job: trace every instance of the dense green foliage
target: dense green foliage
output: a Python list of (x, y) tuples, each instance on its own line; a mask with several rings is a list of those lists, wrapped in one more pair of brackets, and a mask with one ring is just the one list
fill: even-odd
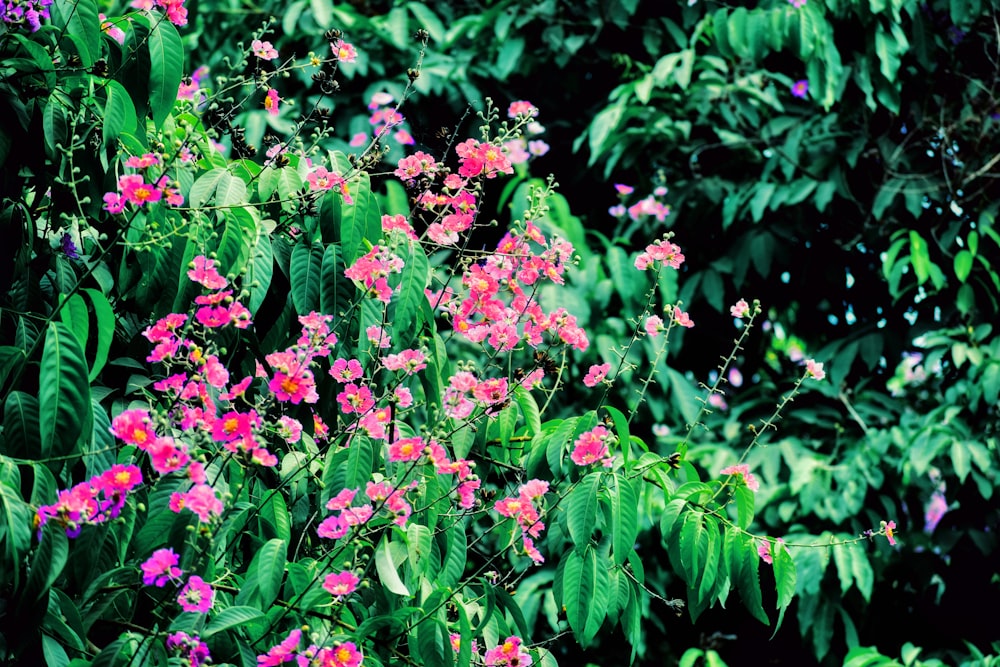
[[(997, 453), (1000, 388), (1000, 251), (994, 171), (1000, 150), (997, 11), (990, 2), (767, 2), (753, 7), (616, 0), (456, 3), (201, 2), (189, 5), (186, 26), (172, 1), (145, 11), (88, 0), (54, 0), (37, 29), (10, 9), (1, 28), (0, 351), (0, 661), (87, 665), (192, 663), (201, 640), (217, 662), (256, 665), (259, 656), (298, 653), (319, 664), (395, 664), (500, 664), (499, 649), (540, 662), (741, 664), (761, 650), (788, 664), (992, 664), (1000, 651), (991, 618), (967, 600), (996, 601)], [(436, 310), (444, 286), (473, 303), (486, 266), (499, 266), (519, 239), (515, 258), (551, 268), (521, 285), (550, 323), (542, 343), (530, 341), (528, 307), (519, 301), (515, 346), (467, 336), (456, 313)], [(546, 140), (509, 169), (474, 168), (456, 148)], [(353, 411), (332, 365), (335, 359), (357, 359), (377, 404)], [(123, 425), (132, 414), (193, 460), (171, 469)], [(462, 240), (444, 242), (443, 212), (418, 200), (424, 192), (464, 196), (472, 218), (452, 221)], [(87, 521), (68, 515), (66, 489), (87, 497), (107, 472), (129, 491), (92, 495), (104, 506)], [(640, 273), (636, 257), (669, 230), (687, 260)], [(412, 178), (392, 171), (416, 149), (468, 179), (443, 190), (444, 170)], [(214, 606), (189, 612), (174, 590), (200, 576), (214, 587)], [(326, 511), (355, 512), (366, 495), (374, 517), (333, 538)], [(142, 564), (169, 547), (183, 573), (144, 582)], [(464, 370), (482, 387), (465, 415), (448, 401)], [(381, 247), (385, 285), (344, 273)], [(309, 399), (283, 354), (304, 358), (317, 393)], [(428, 366), (408, 373), (384, 355), (416, 350)], [(350, 571), (364, 583), (342, 594), (325, 578)], [(147, 328), (185, 314), (190, 318), (159, 340)], [(530, 98), (533, 110), (501, 120), (509, 101)], [(243, 446), (228, 438), (242, 417), (254, 425)], [(742, 297), (762, 305), (735, 320), (729, 308)], [(591, 366), (604, 363), (608, 380), (582, 383)], [(392, 226), (398, 213), (418, 232), (417, 242)], [(184, 393), (167, 379), (179, 374), (202, 388)], [(367, 330), (374, 325), (393, 337), (387, 352)], [(149, 355), (163, 343), (177, 343), (184, 354)], [(611, 447), (579, 464), (580, 447)], [(390, 447), (413, 437), (413, 455)], [(196, 313), (223, 303), (224, 317)], [(207, 482), (211, 498), (187, 495)], [(338, 492), (359, 489), (353, 507)]]

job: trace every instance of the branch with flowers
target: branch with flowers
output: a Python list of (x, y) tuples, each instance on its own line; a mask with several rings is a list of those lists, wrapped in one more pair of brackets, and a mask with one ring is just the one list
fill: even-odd
[[(472, 237), (491, 224), (481, 219), (485, 185), (544, 153), (535, 105), (520, 99), (501, 112), (487, 100), (478, 131), (441, 156), (418, 151), (386, 165), (382, 142), (405, 121), (399, 111), (419, 73), (419, 61), (399, 102), (381, 92), (372, 97), (372, 133), (355, 142), (359, 154), (329, 149), (332, 133), (318, 104), (258, 156), (238, 122), (249, 103), (273, 118), (288, 112), (272, 81), (294, 70), (313, 67), (324, 97), (337, 93), (337, 68), (360, 57), (340, 32), (329, 33), (330, 57), (282, 61), (264, 31), (256, 32), (238, 69), (252, 63), (253, 76), (219, 77), (213, 93), (203, 73), (182, 80), (184, 3), (158, 3), (100, 22), (92, 0), (52, 17), (58, 31), (84, 30), (71, 40), (39, 28), (11, 48), (34, 59), (45, 82), (49, 74), (87, 91), (80, 107), (64, 107), (54, 90), (43, 113), (100, 128), (99, 170), (84, 177), (67, 161), (71, 207), (26, 176), (22, 207), (45, 216), (45, 234), (60, 242), (37, 253), (50, 262), (40, 278), (24, 271), (12, 298), (35, 292), (50, 299), (8, 315), (19, 340), (4, 349), (5, 412), (0, 462), (5, 568), (2, 583), (12, 591), (10, 609), (36, 629), (20, 637), (5, 636), (10, 657), (87, 664), (237, 663), (353, 666), (395, 663), (521, 665), (553, 660), (545, 633), (512, 594), (537, 567), (551, 570), (551, 591), (571, 633), (583, 647), (617, 625), (637, 647), (649, 589), (635, 544), (641, 528), (639, 498), (658, 494), (665, 508), (659, 525), (674, 571), (685, 581), (692, 618), (734, 590), (763, 622), (758, 561), (773, 562), (778, 581), (779, 624), (796, 586), (790, 543), (750, 534), (756, 481), (742, 461), (707, 483), (684, 458), (654, 454), (628, 431), (666, 349), (667, 334), (627, 415), (600, 399), (594, 409), (542, 421), (552, 398), (564, 390), (563, 372), (592, 341), (574, 313), (543, 295), (565, 289), (577, 250), (545, 222), (554, 182), (536, 190), (492, 250), (473, 251)], [(583, 380), (588, 388), (615, 381), (637, 339), (695, 325), (679, 303), (669, 303), (666, 319), (643, 312), (616, 369), (596, 364)], [(635, 269), (677, 269), (684, 260), (680, 247), (663, 237), (638, 255)], [(89, 79), (44, 65), (45, 48), (81, 58)], [(76, 138), (52, 147), (52, 159), (83, 157)], [(130, 92), (122, 81), (136, 72), (150, 76), (147, 90)], [(770, 428), (798, 390), (801, 379), (760, 430)], [(115, 73), (95, 70), (100, 55), (121, 60)], [(384, 193), (402, 188), (410, 205), (402, 210)], [(641, 210), (664, 217), (669, 211), (648, 199)], [(806, 375), (822, 380), (822, 364), (809, 364)], [(895, 524), (878, 531), (892, 541)], [(122, 630), (108, 641), (104, 626)], [(409, 145), (399, 128), (392, 140)]]

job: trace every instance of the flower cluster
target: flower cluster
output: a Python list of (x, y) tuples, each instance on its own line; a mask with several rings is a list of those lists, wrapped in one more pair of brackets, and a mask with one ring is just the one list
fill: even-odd
[(211, 661), (210, 653), (207, 646), (197, 635), (192, 636), (182, 631), (178, 631), (169, 635), (166, 641), (166, 648), (180, 658), (186, 667), (198, 667)]
[(615, 458), (609, 454), (609, 443), (616, 441), (613, 435), (604, 425), (599, 425), (594, 428), (580, 435), (574, 443), (570, 458), (577, 466), (587, 466), (599, 462), (605, 467), (612, 467)]
[(756, 492), (759, 488), (759, 482), (750, 471), (748, 464), (737, 464), (725, 468), (720, 471), (720, 474), (725, 475), (735, 476), (742, 480), (745, 485), (752, 491)]
[(640, 270), (645, 270), (655, 265), (656, 262), (661, 262), (675, 269), (679, 269), (685, 258), (681, 251), (680, 247), (669, 241), (670, 235), (668, 234), (662, 238), (647, 246), (644, 252), (640, 253), (635, 260), (635, 267)]
[(108, 470), (68, 489), (59, 491), (56, 502), (50, 505), (44, 505), (38, 508), (36, 520), (40, 535), (42, 526), (52, 521), (66, 531), (67, 536), (74, 538), (79, 536), (83, 526), (103, 523), (118, 516), (125, 504), (128, 494), (143, 482), (141, 471), (134, 465), (115, 464)]
[(634, 187), (623, 184), (615, 184), (615, 189), (622, 201), (608, 209), (609, 214), (620, 219), (627, 217), (635, 222), (651, 217), (662, 223), (671, 213), (671, 207), (659, 200), (669, 192), (665, 186), (657, 186), (650, 194), (627, 207), (624, 203), (625, 198), (634, 193)]
[(19, 25), (26, 24), (31, 32), (37, 32), (41, 26), (41, 20), (50, 18), (49, 6), (52, 4), (52, 0), (6, 0), (0, 3), (0, 19), (9, 25)]
[(524, 648), (521, 638), (514, 636), (510, 636), (501, 644), (487, 651), (484, 657), (484, 663), (486, 667), (527, 667), (533, 664), (533, 660), (530, 655)]
[(294, 663), (302, 666), (333, 667), (359, 667), (364, 657), (353, 642), (336, 643), (331, 647), (320, 647), (315, 644), (301, 650), (299, 648), (302, 642), (302, 630), (297, 628), (292, 630), (286, 638), (273, 647), (266, 653), (257, 656), (258, 667), (276, 667), (285, 663)]
[[(387, 135), (391, 129), (399, 127), (393, 135), (393, 140), (402, 145), (411, 145), (415, 143), (411, 133), (404, 127), (406, 123), (404, 116), (396, 110), (394, 97), (387, 92), (382, 91), (374, 93), (367, 107), (370, 112), (369, 123), (372, 127), (372, 136), (378, 137)], [(355, 147), (365, 145), (370, 139), (369, 134), (359, 133), (352, 137), (350, 145)]]
[(541, 520), (539, 505), (549, 489), (549, 483), (538, 479), (533, 479), (519, 487), (518, 494), (495, 502), (494, 510), (504, 517), (513, 518), (522, 531), (522, 545), (524, 553), (536, 563), (544, 563), (544, 558), (534, 544), (534, 539), (538, 538), (546, 526)]
[[(510, 231), (501, 240), (496, 251), (486, 256), (482, 263), (471, 266), (463, 275), (464, 296), (460, 301), (455, 294), (445, 291), (427, 294), (432, 306), (440, 307), (451, 315), (454, 329), (470, 342), (479, 343), (485, 342), (498, 351), (511, 351), (523, 341), (535, 349), (542, 344), (546, 333), (551, 334), (558, 342), (582, 351), (589, 346), (588, 337), (575, 318), (562, 308), (546, 314), (534, 297), (538, 281), (548, 280), (556, 284), (564, 284), (563, 273), (574, 252), (571, 244), (559, 238), (547, 239), (533, 223), (527, 222), (523, 233)], [(541, 252), (536, 252), (531, 243), (541, 246)]]
[(132, 8), (144, 11), (152, 11), (155, 7), (163, 10), (170, 22), (179, 27), (187, 25), (187, 10), (184, 6), (184, 0), (132, 0), (131, 5)]

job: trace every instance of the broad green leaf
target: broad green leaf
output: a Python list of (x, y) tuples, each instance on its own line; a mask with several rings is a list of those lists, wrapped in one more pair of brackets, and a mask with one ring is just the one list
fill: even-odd
[(65, 99), (65, 95), (60, 91), (53, 91), (43, 108), (42, 119), (42, 128), (45, 145), (46, 155), (50, 161), (57, 162), (60, 158), (60, 149), (67, 146), (68, 130), (67, 107), (73, 102)]
[(301, 316), (317, 310), (320, 305), (320, 279), (323, 262), (324, 251), (321, 245), (311, 243), (304, 237), (296, 243), (292, 252), (290, 270), (291, 294), (296, 310)]
[(514, 397), (519, 407), (526, 424), (527, 430), (526, 434), (533, 437), (541, 432), (541, 423), (539, 409), (534, 397), (529, 391), (520, 385), (516, 385), (513, 390)]
[[(19, 488), (19, 474), (17, 478), (9, 481), (0, 477), (0, 536), (4, 537), (0, 541), (4, 548), (2, 554), (9, 569), (5, 565), (5, 572), (9, 572), (10, 580), (17, 590), (23, 569), (20, 564), (30, 550), (32, 538), (31, 528), (34, 516), (33, 508), (21, 498)], [(17, 467), (12, 463), (6, 463), (0, 457), (0, 474), (8, 465), (17, 474)]]
[(738, 526), (742, 529), (748, 529), (753, 520), (754, 516), (754, 493), (746, 486), (742, 484), (736, 487), (734, 494), (737, 506)]
[(151, 26), (148, 42), (150, 60), (149, 103), (154, 125), (160, 128), (172, 110), (176, 100), (184, 65), (184, 52), (180, 36), (171, 22), (167, 20), (158, 20)]
[(428, 574), (428, 570), (432, 565), (431, 574), (436, 573), (441, 563), (433, 564), (431, 558), (432, 533), (426, 526), (416, 523), (411, 523), (407, 526), (406, 539), (409, 561), (413, 576), (417, 578), (423, 578)]
[(375, 553), (375, 566), (381, 582), (387, 590), (398, 595), (408, 597), (412, 594), (400, 578), (392, 546), (387, 537), (384, 536)]
[(188, 205), (192, 208), (199, 208), (205, 205), (212, 198), (216, 191), (221, 180), (229, 175), (227, 169), (223, 167), (216, 167), (203, 174), (197, 178), (191, 188), (188, 199)]
[(251, 244), (250, 256), (243, 284), (249, 291), (249, 296), (245, 304), (252, 315), (256, 315), (267, 294), (273, 277), (274, 259), (270, 237), (263, 227), (258, 227), (256, 237)]
[(111, 146), (123, 132), (135, 133), (138, 121), (135, 106), (130, 95), (122, 84), (110, 78), (106, 82), (106, 96), (104, 122), (102, 129), (103, 146)]
[(273, 537), (287, 543), (291, 541), (291, 522), (286, 503), (281, 493), (275, 492), (268, 492), (269, 499), (264, 503), (260, 510), (262, 520), (273, 529)]
[(454, 588), (462, 578), (464, 574), (467, 560), (468, 550), (464, 523), (457, 522), (447, 530), (447, 549), (441, 571), (436, 580), (437, 585), (444, 588)]
[(69, 553), (69, 543), (65, 530), (53, 521), (48, 523), (43, 527), (40, 543), (32, 559), (23, 599), (29, 604), (42, 598), (62, 572), (67, 562)]
[(105, 295), (99, 291), (91, 288), (83, 288), (83, 293), (87, 295), (93, 305), (97, 328), (97, 343), (94, 358), (88, 378), (92, 383), (107, 362), (108, 357), (116, 326), (116, 317), (110, 303)]
[(685, 514), (683, 524), (680, 531), (680, 555), (686, 581), (690, 587), (697, 582), (707, 557), (708, 545), (709, 538), (705, 524), (705, 515), (697, 510)]
[(566, 563), (562, 573), (562, 585), (563, 603), (570, 626), (580, 643), (585, 647), (592, 641), (605, 617), (607, 611), (609, 591), (609, 578), (606, 564), (600, 563), (594, 547), (588, 546), (581, 552), (575, 548), (566, 555)]
[(83, 67), (90, 68), (100, 56), (100, 49), (101, 37), (98, 3), (94, 0), (54, 0), (50, 7), (53, 24), (61, 29), (61, 34), (66, 38), (72, 37)]
[(968, 249), (963, 249), (958, 252), (954, 259), (954, 271), (956, 276), (961, 283), (965, 283), (971, 271), (973, 260), (973, 255)]
[(266, 619), (265, 614), (256, 608), (248, 606), (233, 606), (225, 609), (213, 616), (211, 620), (200, 634), (203, 639), (210, 637), (219, 632), (250, 623)]
[(592, 472), (582, 479), (565, 498), (566, 508), (567, 524), (570, 535), (578, 549), (588, 544), (596, 525), (597, 508), (599, 503), (598, 492), (602, 476), (602, 472)]
[(422, 325), (418, 318), (421, 306), (427, 301), (425, 291), (429, 278), (429, 262), (420, 244), (410, 243), (401, 274), (401, 278), (397, 293), (393, 298), (395, 309), (393, 319), (393, 326), (400, 344), (405, 346), (421, 331)]
[(273, 603), (279, 594), (285, 570), (287, 549), (287, 544), (285, 540), (275, 538), (268, 541), (259, 549), (253, 560), (250, 570), (256, 578), (261, 598), (261, 607), (268, 607)]
[(81, 440), (89, 441), (93, 422), (90, 391), (89, 374), (82, 346), (64, 323), (50, 322), (47, 329), (39, 377), (39, 405), (41, 448), (43, 456), (63, 455), (75, 450)]
[(345, 268), (339, 245), (331, 244), (326, 247), (322, 262), (320, 284), (320, 309), (322, 313), (331, 314), (338, 314), (347, 308), (353, 296), (354, 291), (352, 282), (344, 275)]
[(772, 544), (772, 555), (777, 594), (777, 605), (779, 614), (772, 637), (776, 634), (782, 623), (784, 614), (795, 593), (796, 587), (796, 568), (787, 548), (780, 541)]
[(727, 530), (727, 539), (731, 539), (730, 562), (730, 576), (734, 579), (741, 596), (744, 606), (753, 616), (766, 625), (770, 625), (770, 621), (763, 609), (762, 602), (762, 596), (759, 577), (759, 558), (754, 539), (742, 533), (736, 533), (730, 537)]
[(411, 632), (411, 645), (417, 648), (419, 664), (449, 666), (454, 664), (454, 652), (451, 647), (448, 630), (440, 620), (434, 617), (424, 618), (415, 628), (415, 641), (412, 637), (413, 632)]
[(352, 438), (347, 448), (346, 472), (344, 482), (344, 488), (352, 489), (362, 487), (371, 478), (374, 462), (374, 450), (371, 440), (364, 436), (358, 435)]
[(340, 235), (344, 260), (347, 266), (353, 265), (356, 260), (366, 252), (365, 241), (373, 245), (377, 243), (381, 236), (381, 217), (377, 199), (371, 191), (370, 180), (367, 172), (360, 172), (356, 179), (352, 179), (348, 184), (353, 200), (353, 204), (345, 204), (342, 208)]
[(613, 475), (613, 484), (610, 488), (612, 548), (613, 562), (617, 565), (623, 564), (635, 548), (635, 542), (639, 532), (638, 497), (632, 485), (624, 475)]

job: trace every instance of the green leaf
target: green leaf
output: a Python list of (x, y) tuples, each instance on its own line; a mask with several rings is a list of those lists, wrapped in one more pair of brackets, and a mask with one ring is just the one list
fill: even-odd
[(730, 561), (729, 565), (730, 577), (734, 579), (741, 596), (744, 606), (753, 616), (766, 625), (770, 625), (770, 621), (763, 609), (759, 575), (759, 556), (756, 549), (755, 540), (731, 527), (727, 531), (726, 539), (730, 540)]
[(514, 397), (518, 405), (526, 423), (527, 432), (526, 434), (533, 437), (541, 432), (541, 423), (538, 405), (530, 391), (520, 385), (516, 385), (513, 390)]
[(514, 36), (503, 41), (497, 59), (496, 63), (492, 71), (497, 80), (504, 81), (514, 70), (521, 59), (525, 45), (525, 39), (521, 36)]
[(694, 511), (686, 513), (680, 532), (680, 554), (685, 580), (690, 586), (697, 582), (700, 575), (707, 556), (709, 538), (705, 524), (705, 515), (698, 511)]
[(275, 538), (268, 541), (260, 548), (254, 558), (250, 570), (256, 578), (261, 597), (261, 607), (268, 607), (274, 602), (278, 595), (284, 575), (286, 562), (287, 544), (285, 540)]
[(580, 643), (585, 647), (591, 642), (598, 632), (607, 612), (610, 591), (608, 570), (605, 564), (599, 562), (598, 555), (593, 547), (589, 546), (581, 553), (577, 550), (572, 550), (566, 558), (566, 564), (562, 572), (562, 588), (563, 603), (570, 626)]
[(566, 512), (568, 529), (575, 545), (579, 548), (589, 543), (590, 538), (596, 525), (596, 518), (599, 501), (598, 493), (602, 472), (592, 472), (582, 479), (566, 497), (567, 508)]
[(59, 149), (66, 146), (68, 137), (67, 102), (61, 91), (55, 91), (49, 97), (43, 109), (42, 120), (42, 127), (47, 159), (54, 162), (60, 159)]
[(258, 226), (256, 236), (251, 245), (250, 256), (243, 284), (249, 291), (249, 296), (245, 304), (252, 315), (256, 315), (267, 294), (273, 277), (274, 261), (273, 250), (270, 237), (262, 226)]
[(400, 345), (407, 345), (419, 332), (422, 327), (417, 317), (423, 304), (428, 301), (424, 291), (429, 279), (429, 261), (420, 244), (410, 242), (397, 293), (394, 297), (395, 307), (393, 323)]
[(738, 525), (741, 529), (747, 529), (753, 521), (754, 515), (754, 493), (747, 487), (742, 484), (736, 487), (734, 495), (736, 500), (737, 507)]
[(46, 334), (39, 377), (39, 405), (41, 448), (43, 456), (64, 455), (76, 449), (79, 443), (90, 439), (93, 420), (88, 370), (82, 346), (64, 323), (50, 322)]
[(612, 553), (614, 563), (619, 566), (626, 561), (630, 553), (634, 552), (636, 540), (639, 530), (638, 506), (639, 502), (638, 497), (632, 485), (625, 476), (613, 475), (614, 482), (610, 489), (611, 513)]
[(346, 466), (346, 473), (344, 481), (344, 488), (354, 489), (365, 485), (367, 481), (371, 479), (374, 461), (374, 448), (369, 438), (360, 435), (353, 437), (348, 447)]
[(398, 595), (409, 597), (411, 593), (400, 578), (397, 568), (396, 561), (393, 555), (393, 550), (387, 536), (383, 536), (383, 538), (375, 553), (375, 566), (381, 582), (387, 590)]
[(351, 300), (353, 292), (353, 287), (351, 282), (344, 274), (345, 267), (343, 263), (339, 245), (331, 244), (326, 247), (322, 261), (320, 285), (320, 309), (322, 313), (333, 314), (338, 314), (347, 307)]
[(292, 251), (290, 268), (291, 296), (297, 312), (301, 315), (317, 310), (319, 306), (321, 269), (323, 265), (324, 251), (321, 245), (311, 243), (303, 236), (296, 244)]
[(233, 606), (225, 609), (215, 615), (200, 634), (203, 639), (207, 638), (222, 631), (237, 627), (256, 621), (266, 620), (265, 614), (256, 608), (248, 606)]
[(262, 519), (273, 529), (274, 537), (286, 543), (290, 542), (291, 523), (286, 503), (283, 497), (280, 493), (270, 493), (270, 499), (264, 503), (260, 510)]
[(62, 321), (70, 330), (74, 335), (82, 348), (86, 348), (89, 335), (89, 316), (85, 301), (79, 293), (71, 295), (64, 303), (60, 312)]
[(98, 5), (96, 0), (55, 0), (50, 7), (53, 24), (61, 29), (62, 35), (67, 38), (72, 37), (83, 67), (90, 68), (100, 56), (101, 35)]
[[(16, 590), (19, 586), (23, 560), (30, 550), (32, 537), (31, 528), (35, 510), (20, 497), (20, 476), (17, 472), (17, 467), (13, 463), (0, 458), (0, 535), (3, 539), (0, 543), (4, 546), (2, 554), (5, 560), (5, 581), (8, 577)], [(5, 470), (12, 470), (17, 479), (6, 479)]]
[(464, 523), (457, 522), (447, 530), (447, 551), (441, 571), (436, 580), (438, 586), (445, 588), (454, 588), (461, 580), (464, 574), (467, 560), (468, 549)]
[(39, 430), (39, 405), (36, 397), (25, 392), (13, 391), (8, 397), (4, 407), (3, 435), (4, 439), (4, 452), (9, 454), (38, 457), (41, 450)]
[(176, 29), (169, 20), (158, 20), (151, 27), (148, 40), (150, 63), (149, 92), (150, 109), (155, 126), (160, 129), (173, 108), (181, 81), (184, 62), (184, 54), (181, 39)]
[(956, 276), (961, 283), (965, 283), (971, 271), (973, 260), (973, 255), (968, 249), (963, 249), (957, 253), (954, 259), (954, 271)]
[(779, 613), (772, 638), (775, 636), (782, 623), (784, 614), (795, 593), (796, 585), (796, 568), (787, 548), (781, 542), (776, 542), (771, 545), (774, 572), (777, 594), (777, 605)]
[(68, 538), (64, 529), (58, 526), (53, 522), (49, 522), (43, 527), (40, 543), (31, 562), (23, 600), (29, 604), (41, 599), (46, 593), (62, 572), (68, 560), (69, 550)]
[(97, 328), (97, 343), (94, 358), (88, 378), (92, 383), (106, 364), (114, 334), (116, 322), (115, 314), (106, 296), (99, 291), (91, 288), (83, 288), (83, 293), (87, 295), (93, 305)]
[(103, 143), (105, 147), (111, 146), (124, 131), (134, 135), (138, 123), (135, 105), (125, 87), (117, 81), (109, 78), (106, 82), (106, 96), (104, 122), (102, 129)]
[(353, 203), (343, 205), (340, 234), (345, 265), (350, 266), (365, 253), (365, 241), (375, 244), (381, 236), (381, 217), (377, 199), (371, 191), (369, 175), (364, 171), (358, 175), (356, 183), (352, 180), (348, 187), (353, 194)]

